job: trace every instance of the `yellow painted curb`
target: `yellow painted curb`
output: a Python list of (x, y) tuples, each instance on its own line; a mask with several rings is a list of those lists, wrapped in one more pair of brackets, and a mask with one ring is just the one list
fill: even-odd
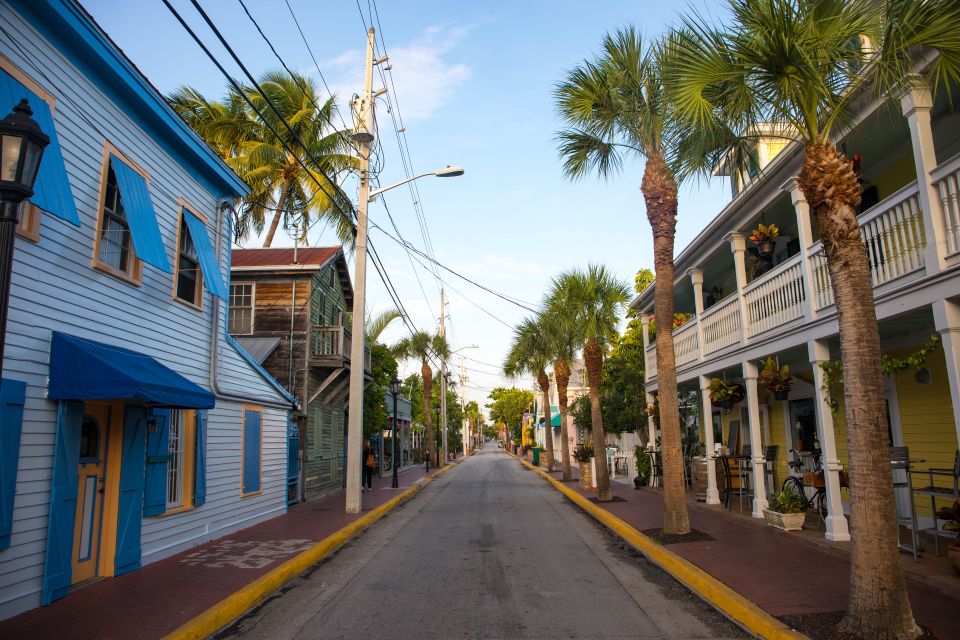
[(431, 475), (319, 542), (314, 546), (294, 557), (235, 592), (165, 636), (164, 640), (189, 640), (205, 638), (243, 614), (265, 597), (331, 554), (352, 538), (366, 529), (383, 517), (390, 511), (408, 500), (434, 479), (452, 469), (456, 464), (447, 464)]
[(522, 459), (524, 465), (537, 472), (574, 503), (643, 554), (650, 560), (751, 633), (770, 640), (810, 640), (806, 635), (792, 629), (699, 567), (657, 543), (626, 522), (604, 509)]

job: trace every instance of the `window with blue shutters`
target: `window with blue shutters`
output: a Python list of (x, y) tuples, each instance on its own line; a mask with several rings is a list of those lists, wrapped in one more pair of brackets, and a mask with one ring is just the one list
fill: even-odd
[(241, 494), (245, 496), (259, 493), (261, 489), (261, 476), (262, 426), (262, 408), (243, 405), (243, 429), (242, 434), (243, 440), (241, 464)]
[(0, 442), (0, 550), (9, 548), (12, 529), (14, 501), (16, 490), (16, 480), (20, 446), (22, 419), (25, 400), (26, 383), (3, 378), (0, 382)]

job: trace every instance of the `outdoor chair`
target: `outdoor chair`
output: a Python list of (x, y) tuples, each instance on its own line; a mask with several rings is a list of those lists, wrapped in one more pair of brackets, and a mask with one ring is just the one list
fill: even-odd
[(915, 562), (918, 561), (920, 552), (919, 545), (919, 534), (916, 511), (913, 499), (913, 490), (909, 451), (907, 447), (891, 447), (891, 470), (893, 474), (893, 484), (895, 496), (898, 490), (906, 498), (908, 513), (903, 515), (897, 508), (897, 525), (909, 528), (911, 533), (911, 546), (900, 544), (899, 546), (902, 550), (912, 552)]
[[(960, 501), (960, 448), (955, 455), (955, 460), (953, 468), (934, 468), (912, 471), (912, 475), (920, 476), (926, 484), (921, 487), (913, 487), (914, 495), (929, 496), (933, 518), (933, 528), (925, 530), (933, 535), (935, 543), (936, 555), (940, 556), (939, 537), (955, 538), (958, 533), (951, 531), (945, 531), (940, 528), (936, 514), (937, 510), (937, 498), (946, 499), (952, 501)], [(938, 486), (934, 483), (936, 478), (952, 480), (952, 487)]]
[(766, 476), (770, 481), (769, 489), (768, 493), (779, 491), (777, 465), (779, 445), (767, 445), (765, 449), (764, 462), (766, 472)]
[[(731, 495), (736, 492), (738, 496), (740, 505), (741, 513), (743, 509), (743, 496), (747, 494), (747, 485), (749, 477), (740, 461), (734, 457), (728, 456), (719, 456), (724, 482), (724, 504), (725, 508), (729, 509)], [(731, 460), (734, 461), (735, 466), (731, 464)]]

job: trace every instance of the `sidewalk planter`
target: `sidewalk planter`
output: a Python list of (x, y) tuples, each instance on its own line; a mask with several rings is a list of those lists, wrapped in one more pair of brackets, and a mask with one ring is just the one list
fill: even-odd
[(593, 485), (592, 478), (592, 473), (591, 462), (578, 462), (579, 474), (579, 486), (583, 489), (587, 490), (591, 489)]
[(765, 508), (763, 511), (767, 524), (785, 531), (801, 531), (805, 520), (806, 514), (802, 512), (800, 513), (779, 513)]

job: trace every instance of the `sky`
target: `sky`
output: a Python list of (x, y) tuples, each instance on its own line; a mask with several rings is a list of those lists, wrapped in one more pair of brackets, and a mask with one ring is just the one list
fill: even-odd
[[(435, 259), (450, 269), (530, 307), (537, 307), (554, 276), (570, 268), (601, 262), (630, 284), (637, 269), (653, 266), (652, 242), (639, 187), (643, 169), (642, 161), (627, 162), (621, 175), (611, 181), (565, 179), (554, 138), (563, 125), (553, 105), (553, 89), (569, 69), (594, 55), (605, 32), (631, 24), (651, 38), (678, 21), (680, 3), (643, 1), (501, 0), (458, 2), (427, 0), (379, 0), (378, 55), (388, 53), (392, 67), (391, 113), (383, 99), (377, 103), (377, 120), (383, 155), (379, 181), (382, 187), (406, 178), (391, 115), (402, 118), (414, 173), (423, 173), (453, 164), (466, 169), (459, 178), (422, 178), (416, 185)], [(374, 226), (369, 235), (415, 328), (435, 331), (440, 313), (440, 287), (447, 295), (447, 334), (454, 350), (465, 348), (448, 362), (457, 380), (463, 354), (466, 399), (485, 405), (490, 388), (513, 385), (531, 388), (532, 379), (506, 380), (499, 371), (515, 325), (531, 312), (495, 296), (440, 268), (441, 281)], [(288, 67), (323, 81), (338, 98), (342, 119), (349, 125), (350, 111), (344, 105), (363, 88), (363, 63), (371, 1), (352, 1), (278, 0), (243, 0)], [(163, 94), (188, 84), (212, 99), (224, 95), (227, 81), (159, 0), (81, 0), (97, 22)], [(237, 0), (206, 0), (201, 4), (253, 75), (281, 67)], [(715, 179), (681, 187), (676, 245), (678, 254), (730, 199), (727, 181)], [(423, 251), (425, 244), (411, 192), (403, 186), (381, 195), (403, 237)], [(188, 0), (170, 0), (232, 75), (241, 73)], [(394, 307), (376, 271), (368, 267), (367, 310), (373, 313)], [(310, 233), (309, 246), (330, 246), (338, 241), (318, 224)], [(370, 223), (391, 229), (383, 201), (370, 204)], [(382, 337), (389, 344), (408, 334), (403, 323), (395, 321)], [(401, 374), (419, 371), (419, 363), (401, 362)], [(280, 233), (273, 246), (292, 246), (292, 240)], [(313, 55), (308, 50), (292, 16), (299, 22)], [(344, 185), (355, 197), (356, 181)], [(261, 246), (254, 237), (245, 246)]]

